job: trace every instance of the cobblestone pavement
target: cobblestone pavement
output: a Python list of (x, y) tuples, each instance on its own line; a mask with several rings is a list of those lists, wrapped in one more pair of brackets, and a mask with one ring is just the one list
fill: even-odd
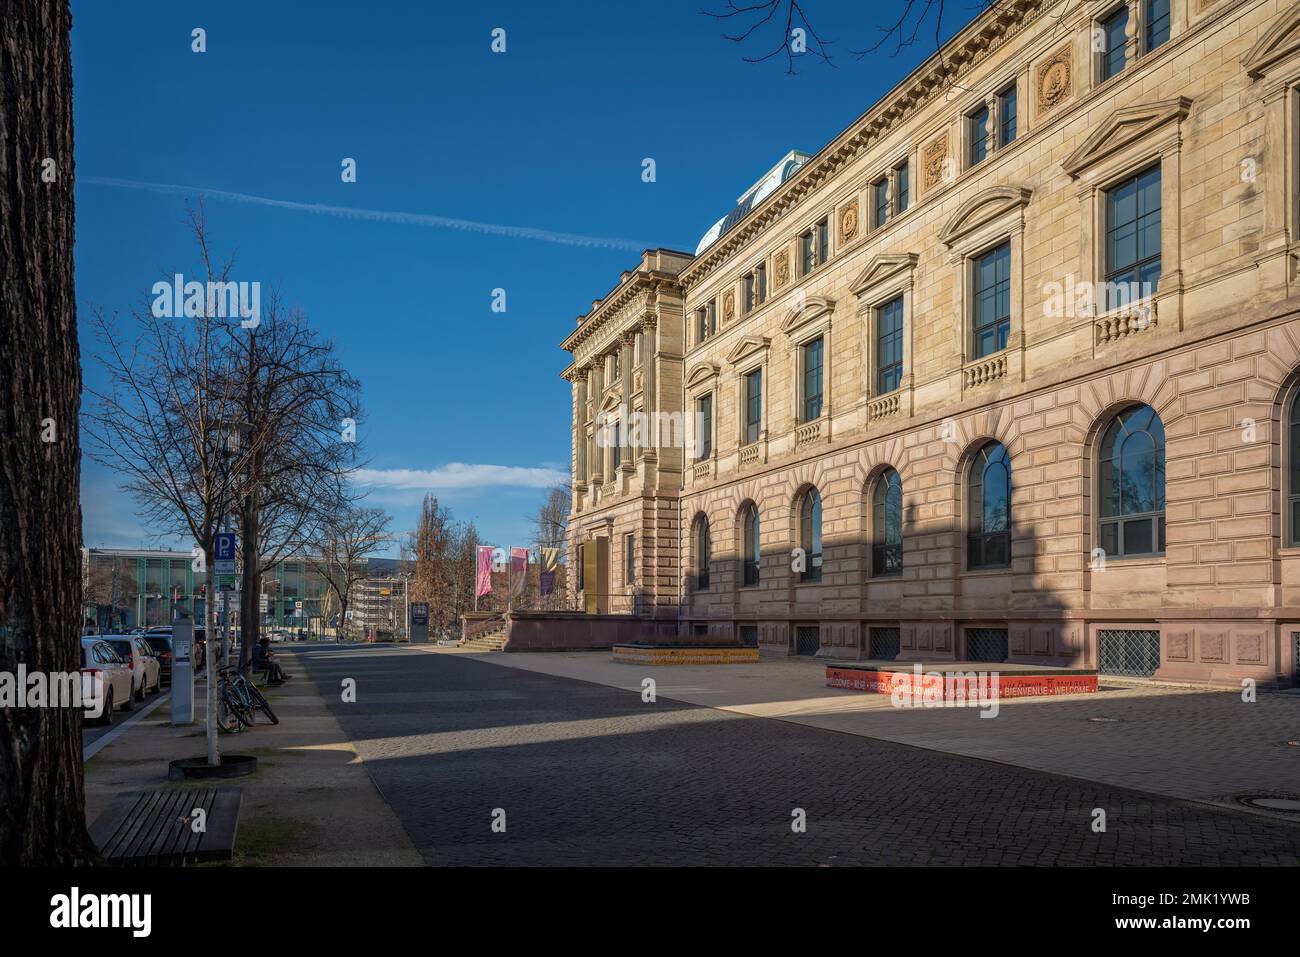
[[(654, 675), (660, 696), (755, 717), (775, 718), (824, 730), (843, 732), (1173, 797), (1237, 807), (1240, 794), (1300, 798), (1300, 748), (1287, 743), (1300, 741), (1300, 693), (1260, 692), (1255, 701), (1246, 703), (1239, 690), (1165, 686), (1103, 677), (1098, 693), (1053, 697), (1015, 698), (1001, 701), (996, 718), (984, 719), (975, 708), (894, 708), (889, 694), (871, 694), (825, 687), (825, 661), (802, 658), (767, 658), (754, 664), (647, 667), (615, 663), (607, 653), (492, 653), (481, 658), (494, 664), (625, 689), (638, 689), (643, 676)], [(954, 662), (940, 662), (931, 667), (950, 671)], [(438, 649), (434, 654), (460, 654), (459, 650)], [(963, 671), (979, 665), (958, 663)]]
[[(835, 865), (878, 864), (1025, 865), (1295, 865), (1300, 858), (1300, 825), (874, 739), (666, 700), (647, 705), (633, 692), (473, 660), (390, 645), (296, 650), (365, 763), (365, 768), (429, 865)], [(330, 695), (348, 677), (356, 680), (356, 703)], [(492, 833), (493, 811), (505, 810), (506, 833)], [(1106, 832), (1093, 833), (1094, 808), (1106, 812)], [(806, 833), (791, 830), (796, 808), (806, 813)]]

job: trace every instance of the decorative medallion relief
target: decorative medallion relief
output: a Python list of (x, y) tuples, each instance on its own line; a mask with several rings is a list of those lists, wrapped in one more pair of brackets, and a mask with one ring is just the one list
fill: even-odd
[(729, 323), (734, 319), (736, 302), (734, 289), (728, 289), (723, 296), (723, 319), (724, 323)]
[(839, 219), (839, 228), (841, 240), (846, 242), (855, 238), (858, 232), (859, 219), (857, 200), (841, 209)]
[(1047, 113), (1071, 96), (1073, 71), (1072, 54), (1072, 44), (1066, 43), (1037, 67), (1036, 79), (1037, 110), (1040, 115)]
[(783, 249), (773, 256), (774, 289), (779, 289), (785, 286), (790, 280), (790, 262), (788, 249)]
[(949, 135), (945, 131), (924, 147), (922, 154), (923, 175), (925, 188), (929, 189), (940, 184), (946, 180), (949, 167)]

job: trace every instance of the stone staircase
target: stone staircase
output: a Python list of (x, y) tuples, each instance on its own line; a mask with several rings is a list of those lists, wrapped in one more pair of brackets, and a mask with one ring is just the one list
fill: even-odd
[(472, 638), (461, 640), (460, 646), (467, 649), (484, 652), (496, 652), (503, 651), (508, 637), (508, 625), (504, 620), (495, 624), (489, 629), (476, 635)]

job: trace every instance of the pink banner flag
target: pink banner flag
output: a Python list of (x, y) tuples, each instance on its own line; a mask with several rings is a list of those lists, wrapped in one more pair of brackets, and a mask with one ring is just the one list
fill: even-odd
[(492, 546), (477, 546), (477, 569), (475, 598), (480, 597), (492, 591), (492, 559), (494, 550)]
[(523, 592), (527, 578), (527, 571), (529, 551), (526, 547), (510, 547), (511, 574), (510, 589), (512, 594), (517, 596)]

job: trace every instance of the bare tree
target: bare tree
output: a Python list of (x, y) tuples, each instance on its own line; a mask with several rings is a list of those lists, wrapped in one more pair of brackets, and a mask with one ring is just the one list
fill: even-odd
[[(806, 7), (797, 0), (763, 0), (750, 4), (737, 6), (734, 0), (727, 0), (726, 7), (720, 11), (702, 10), (702, 14), (715, 20), (737, 23), (740, 32), (722, 34), (724, 39), (741, 45), (765, 33), (771, 35), (776, 24), (784, 26), (778, 44), (761, 56), (743, 56), (744, 62), (761, 63), (785, 52), (788, 74), (796, 74), (795, 61), (806, 55), (833, 66), (831, 55), (826, 50), (834, 41), (823, 41), (811, 22)], [(895, 20), (877, 26), (878, 35), (875, 41), (863, 49), (848, 49), (858, 61), (888, 48), (891, 58), (920, 43), (932, 41), (944, 76), (949, 72), (943, 57), (942, 44), (947, 11), (946, 0), (903, 0), (899, 14)], [(1010, 9), (1012, 0), (975, 0), (973, 6), (977, 10), (996, 8), (1001, 2)], [(801, 43), (795, 43), (795, 29), (805, 31)]]
[(471, 521), (462, 526), (458, 526), (454, 537), (451, 580), (451, 603), (449, 620), (455, 622), (466, 612), (474, 609), (474, 594), (477, 576), (477, 547), (482, 544), (475, 524)]
[[(720, 12), (704, 10), (701, 14), (720, 21), (735, 21), (742, 26), (749, 17), (748, 26), (738, 33), (723, 33), (722, 38), (741, 45), (771, 24), (783, 24), (783, 30), (777, 45), (761, 56), (743, 56), (744, 62), (760, 63), (784, 53), (787, 61), (787, 74), (796, 75), (795, 60), (802, 56), (811, 56), (833, 66), (826, 46), (834, 41), (823, 41), (811, 24), (798, 0), (766, 0), (738, 7), (733, 0), (727, 0), (726, 9)], [(803, 38), (796, 37), (796, 29), (803, 32)]]
[(393, 537), (389, 534), (390, 516), (381, 509), (352, 504), (333, 515), (322, 516), (313, 530), (308, 562), (322, 577), (339, 610), (337, 635), (346, 636), (348, 613), (356, 585), (369, 575), (365, 560)]
[(139, 590), (134, 568), (134, 561), (123, 562), (119, 557), (114, 556), (108, 562), (97, 562), (91, 556), (85, 580), (85, 604), (95, 606), (96, 619), (95, 623), (97, 631), (103, 631), (105, 623), (99, 620), (99, 608), (106, 606), (110, 608), (108, 627), (112, 626), (112, 618), (120, 608), (126, 608), (126, 599), (135, 597)]
[(242, 555), (241, 668), (248, 668), (260, 628), (261, 576), (291, 554), (302, 552), (307, 531), (320, 517), (340, 513), (351, 501), (345, 478), (358, 467), (356, 425), (359, 414), (359, 383), (338, 363), (332, 342), (321, 337), (310, 325), (300, 309), (285, 310), (274, 295), (263, 310), (261, 320), (241, 345), (236, 363), (237, 387), (233, 390), (242, 425), (253, 442), (245, 473), (239, 476), (240, 546)]
[[(72, 90), (70, 39), (71, 16), (66, 0), (9, 0), (0, 16), (0, 271), (0, 459), (0, 671), (15, 673), (20, 663), (33, 672), (76, 674), (80, 667), (79, 626), (82, 614), (79, 406), (81, 385), (73, 269), (74, 207)], [(100, 859), (85, 829), (80, 713), (74, 708), (0, 708), (0, 864), (7, 866), (67, 866), (94, 863)]]
[(549, 596), (540, 596), (542, 549), (557, 549), (563, 555), (567, 532), (567, 524), (571, 506), (572, 491), (568, 482), (552, 487), (533, 521), (535, 528), (535, 544), (538, 549), (538, 592), (543, 604), (550, 606), (556, 603), (564, 604), (567, 591), (564, 568), (558, 563), (554, 570), (553, 593)]
[(535, 544), (539, 547), (563, 547), (566, 537), (567, 523), (571, 506), (571, 487), (567, 482), (552, 487), (533, 521), (535, 528)]
[(453, 565), (457, 552), (456, 542), (457, 531), (449, 511), (439, 505), (436, 497), (427, 494), (422, 503), (420, 519), (406, 546), (414, 559), (413, 575), (410, 586), (411, 600), (429, 604), (429, 619), (440, 637), (449, 622), (455, 604), (453, 597), (454, 570)]
[[(204, 618), (208, 639), (216, 637), (214, 539), (235, 504), (236, 477), (244, 472), (258, 445), (241, 441), (234, 387), (238, 380), (232, 340), (240, 334), (239, 317), (216, 316), (211, 295), (193, 313), (174, 318), (154, 314), (160, 310), (146, 306), (133, 312), (135, 336), (123, 334), (116, 321), (97, 309), (92, 320), (100, 347), (97, 358), (108, 374), (104, 391), (88, 390), (95, 401), (84, 413), (91, 457), (117, 473), (123, 487), (131, 493), (146, 523), (159, 532), (192, 539), (205, 557)], [(198, 248), (206, 290), (229, 282), (233, 261), (215, 262), (209, 245), (202, 203), (188, 211), (190, 226)], [(208, 763), (219, 764), (216, 679), (210, 666), (206, 686)], [(210, 650), (209, 664), (218, 659)]]

